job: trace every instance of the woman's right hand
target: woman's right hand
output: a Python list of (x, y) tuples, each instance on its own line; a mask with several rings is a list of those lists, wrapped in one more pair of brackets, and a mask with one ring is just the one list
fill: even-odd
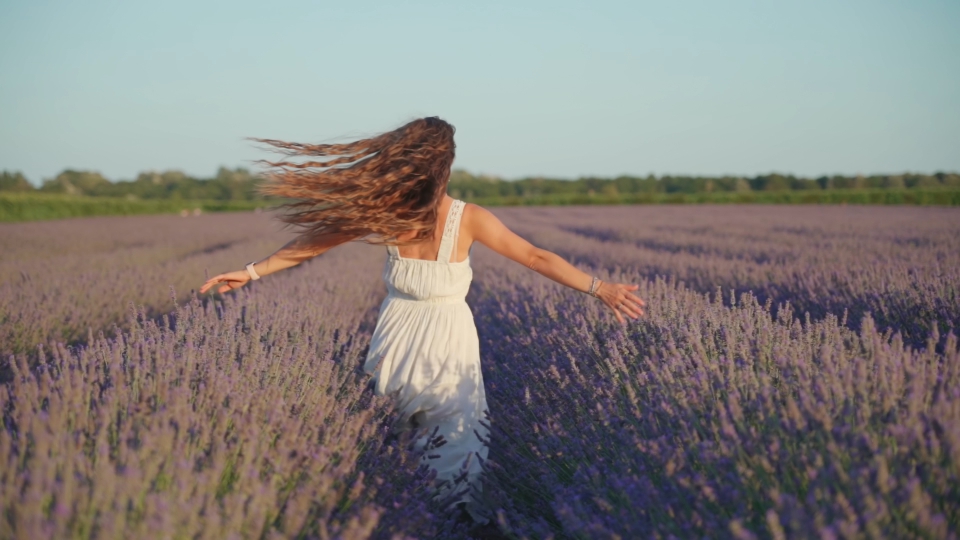
[(645, 302), (640, 298), (630, 292), (638, 289), (639, 285), (633, 285), (605, 282), (602, 281), (596, 292), (597, 296), (609, 307), (613, 310), (617, 319), (621, 324), (625, 324), (624, 314), (636, 319), (644, 315), (642, 307), (645, 306)]
[(249, 273), (245, 270), (241, 270), (218, 275), (206, 281), (200, 289), (201, 295), (218, 283), (225, 283), (216, 292), (223, 293), (239, 288), (246, 284), (251, 279)]

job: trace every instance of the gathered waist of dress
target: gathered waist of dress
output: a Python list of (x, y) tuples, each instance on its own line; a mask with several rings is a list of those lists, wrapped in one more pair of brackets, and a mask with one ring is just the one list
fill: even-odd
[(465, 295), (458, 295), (438, 296), (426, 298), (418, 298), (412, 295), (406, 294), (399, 291), (390, 291), (386, 298), (391, 299), (402, 300), (422, 303), (441, 304), (466, 303), (465, 299)]

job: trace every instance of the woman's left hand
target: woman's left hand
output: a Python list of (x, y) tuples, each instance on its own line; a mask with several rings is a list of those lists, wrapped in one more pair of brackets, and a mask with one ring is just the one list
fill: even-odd
[(636, 319), (644, 315), (642, 307), (646, 304), (641, 298), (629, 292), (638, 290), (639, 285), (632, 285), (616, 283), (602, 282), (597, 290), (597, 296), (608, 306), (613, 310), (618, 321), (622, 324), (626, 323), (623, 314)]

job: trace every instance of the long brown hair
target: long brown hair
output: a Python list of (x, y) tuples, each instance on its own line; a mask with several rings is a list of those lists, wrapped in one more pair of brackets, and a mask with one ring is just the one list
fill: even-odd
[[(293, 200), (277, 207), (282, 211), (278, 218), (289, 225), (300, 228), (302, 237), (309, 242), (321, 235), (339, 233), (373, 244), (405, 245), (431, 238), (438, 219), (438, 206), (446, 191), (455, 154), (454, 127), (436, 116), (415, 120), (382, 135), (343, 144), (303, 144), (270, 139), (254, 139), (289, 157), (280, 161), (263, 160), (265, 181), (257, 187), (261, 194)], [(397, 235), (416, 231), (411, 240), (399, 241)], [(306, 156), (307, 161), (295, 162), (288, 159)]]

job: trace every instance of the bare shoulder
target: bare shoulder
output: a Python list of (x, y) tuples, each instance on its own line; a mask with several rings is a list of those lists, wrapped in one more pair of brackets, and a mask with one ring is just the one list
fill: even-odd
[(491, 211), (479, 205), (471, 203), (466, 203), (464, 209), (464, 229), (470, 236), (472, 241), (477, 241), (501, 255), (525, 265), (531, 261), (537, 249), (529, 242), (512, 231)]
[(464, 203), (462, 218), (465, 229), (469, 231), (470, 236), (475, 238), (479, 232), (489, 225), (491, 218), (496, 219), (493, 213), (481, 206), (474, 203)]
[(478, 211), (478, 209), (483, 210), (483, 208), (476, 204), (468, 202), (464, 202), (464, 206), (463, 213), (464, 217), (465, 217), (473, 213)]
[(469, 231), (470, 237), (490, 247), (497, 243), (520, 241), (519, 237), (514, 233), (500, 220), (498, 216), (488, 209), (474, 203), (466, 203), (464, 211), (465, 229)]
[(464, 203), (463, 215), (462, 219), (468, 222), (476, 223), (495, 218), (494, 214), (487, 209), (477, 204), (467, 202), (469, 203)]

